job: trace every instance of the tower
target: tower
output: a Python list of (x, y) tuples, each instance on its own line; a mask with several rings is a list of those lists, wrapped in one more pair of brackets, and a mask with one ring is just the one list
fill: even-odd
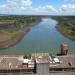
[(61, 47), (61, 55), (67, 55), (68, 54), (69, 46), (66, 44), (61, 44), (60, 49)]

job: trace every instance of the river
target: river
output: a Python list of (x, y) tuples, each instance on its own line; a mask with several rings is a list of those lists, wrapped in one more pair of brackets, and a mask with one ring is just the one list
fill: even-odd
[(49, 18), (43, 18), (41, 22), (33, 27), (31, 27), (31, 29), (18, 44), (14, 45), (14, 46), (7, 49), (0, 49), (0, 54), (24, 54), (28, 53), (41, 52), (47, 52), (57, 54), (58, 53), (60, 49), (60, 45), (61, 43), (65, 43), (69, 45), (69, 52), (71, 53), (75, 53), (75, 41), (73, 41), (69, 39), (68, 38), (63, 36), (61, 33), (56, 30), (56, 26), (57, 22), (56, 21)]

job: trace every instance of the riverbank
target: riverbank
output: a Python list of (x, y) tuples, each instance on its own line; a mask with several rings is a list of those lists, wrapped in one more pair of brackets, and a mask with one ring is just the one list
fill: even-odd
[(64, 36), (68, 38), (73, 41), (75, 41), (75, 37), (68, 34), (67, 35), (67, 30), (63, 29), (61, 25), (57, 24), (56, 28), (57, 30), (58, 31)]
[(27, 33), (29, 30), (28, 28), (27, 30), (18, 32), (15, 36), (5, 41), (0, 42), (0, 48), (8, 48), (14, 45), (20, 41)]
[(26, 26), (27, 25), (23, 26), (22, 27), (19, 32), (18, 32), (12, 37), (11, 38), (4, 41), (1, 41), (0, 44), (0, 48), (4, 49), (2, 48), (8, 48), (18, 43), (30, 30), (30, 27), (34, 26), (40, 22), (42, 20), (39, 20), (37, 21)]
[(14, 45), (20, 41), (27, 33), (28, 31), (29, 33), (30, 27), (34, 26), (41, 21), (41, 18), (39, 17), (35, 17), (31, 16), (31, 17), (22, 16), (18, 16), (14, 15), (15, 16), (8, 15), (10, 16), (0, 16), (0, 37), (1, 35), (0, 40), (0, 49), (7, 48), (8, 48)]

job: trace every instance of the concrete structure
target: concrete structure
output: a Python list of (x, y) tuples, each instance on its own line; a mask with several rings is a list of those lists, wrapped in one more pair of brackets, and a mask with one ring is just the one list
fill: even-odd
[(75, 55), (67, 55), (65, 56), (55, 56), (59, 59), (60, 63), (58, 64), (50, 65), (50, 71), (75, 71)]
[(33, 53), (32, 56), (33, 59), (36, 60), (36, 72), (39, 74), (44, 74), (49, 73), (49, 58), (50, 60), (49, 56), (50, 57), (49, 53)]
[(31, 59), (26, 59), (28, 58), (24, 59), (23, 57), (25, 56), (21, 55), (23, 56), (19, 55), (18, 56), (12, 55), (14, 56), (10, 55), (4, 55), (6, 56), (0, 55), (0, 73), (21, 73), (19, 72), (24, 73), (32, 73), (43, 74), (47, 75), (45, 74), (52, 72), (57, 72), (62, 71), (60, 72), (64, 71), (63, 72), (69, 71), (67, 72), (71, 71), (75, 71), (75, 54), (73, 55), (74, 54), (70, 55), (70, 54), (62, 56), (54, 56), (52, 57), (48, 54), (50, 53), (34, 53), (31, 55)]
[(68, 54), (69, 46), (66, 44), (61, 44), (60, 49), (61, 47), (61, 55), (67, 55)]
[(28, 68), (34, 68), (34, 63), (35, 65), (34, 60), (30, 59), (23, 59), (23, 63), (21, 64), (26, 65), (27, 65)]
[[(9, 56), (4, 55), (6, 56), (0, 56), (0, 73), (7, 73), (7, 72), (11, 73), (9, 72), (14, 73), (25, 72), (23, 73), (27, 72), (31, 73), (32, 71), (34, 74), (34, 63), (28, 59), (28, 61), (23, 59), (23, 54), (22, 56), (18, 55), (19, 56), (15, 56), (9, 55), (11, 56), (7, 55)], [(24, 63), (26, 64), (23, 64)]]
[(40, 74), (45, 74), (49, 73), (49, 63), (37, 63), (37, 67), (35, 68), (37, 68), (37, 72), (35, 73)]

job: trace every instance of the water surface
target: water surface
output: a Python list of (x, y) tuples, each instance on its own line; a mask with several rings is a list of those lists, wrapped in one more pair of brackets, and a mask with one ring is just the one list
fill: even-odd
[(60, 45), (61, 43), (65, 43), (69, 45), (71, 47), (69, 48), (71, 53), (75, 53), (75, 41), (73, 41), (69, 39), (68, 38), (63, 36), (62, 34), (57, 31), (55, 27), (57, 23), (56, 21), (49, 18), (43, 18), (41, 22), (33, 27), (31, 29), (27, 34), (28, 35), (25, 35), (23, 39), (17, 44), (14, 46), (7, 49), (0, 49), (0, 53), (3, 54), (23, 54), (37, 52), (47, 52), (54, 53), (54, 54), (58, 53), (58, 52), (60, 49)]

